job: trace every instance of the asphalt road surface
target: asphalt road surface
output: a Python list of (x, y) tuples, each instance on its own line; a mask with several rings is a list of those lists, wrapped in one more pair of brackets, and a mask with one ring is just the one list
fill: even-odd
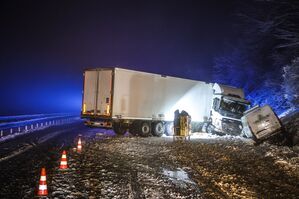
[[(159, 138), (153, 137), (146, 138), (134, 137), (127, 134), (123, 136), (116, 136), (112, 131), (85, 127), (80, 121), (72, 124), (57, 126), (34, 132), (0, 143), (0, 198), (35, 198), (41, 167), (46, 167), (47, 172), (48, 198), (142, 198), (299, 198), (299, 164), (298, 151), (282, 146), (274, 146), (266, 143), (258, 146), (254, 145), (248, 140), (229, 136), (225, 137), (209, 136), (202, 134), (195, 135), (189, 140), (175, 140), (171, 137), (163, 137)], [(66, 150), (69, 168), (63, 171), (58, 169), (62, 150)], [(83, 149), (80, 153), (75, 149), (79, 134), (81, 134)]]

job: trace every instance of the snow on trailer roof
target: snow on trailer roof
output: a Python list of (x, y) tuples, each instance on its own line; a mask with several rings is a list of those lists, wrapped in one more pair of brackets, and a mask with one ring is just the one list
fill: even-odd
[(215, 94), (219, 94), (229, 96), (231, 96), (232, 92), (235, 96), (241, 97), (240, 98), (244, 99), (244, 94), (243, 89), (230, 86), (218, 84), (219, 83), (215, 83), (213, 86), (214, 91), (215, 89)]

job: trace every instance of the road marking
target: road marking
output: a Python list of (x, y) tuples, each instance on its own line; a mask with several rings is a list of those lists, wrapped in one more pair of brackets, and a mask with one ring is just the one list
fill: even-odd
[(76, 129), (76, 127), (75, 127), (73, 128), (72, 128), (55, 132), (54, 133), (50, 133), (47, 135), (38, 139), (37, 144), (35, 145), (27, 145), (24, 147), (22, 147), (12, 152), (8, 156), (1, 158), (0, 157), (0, 162), (7, 160), (23, 153), (36, 146), (38, 146), (38, 144), (41, 144), (53, 138), (62, 133)]

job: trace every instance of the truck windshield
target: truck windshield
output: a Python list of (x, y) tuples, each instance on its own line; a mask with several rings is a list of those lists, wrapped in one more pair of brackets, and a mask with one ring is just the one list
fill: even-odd
[(244, 112), (244, 110), (245, 112), (248, 106), (247, 104), (239, 103), (238, 102), (226, 99), (222, 99), (220, 105), (220, 109), (226, 112), (228, 112), (234, 114), (235, 114), (241, 117)]

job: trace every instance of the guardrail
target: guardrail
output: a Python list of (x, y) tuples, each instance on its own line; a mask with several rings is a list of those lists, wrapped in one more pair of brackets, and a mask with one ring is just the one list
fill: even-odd
[(0, 138), (5, 137), (11, 135), (15, 135), (27, 133), (33, 131), (38, 130), (57, 125), (60, 125), (75, 122), (73, 121), (79, 118), (79, 116), (71, 116), (67, 115), (69, 116), (60, 116), (45, 118), (36, 118), (32, 120), (16, 122), (9, 123), (4, 125), (0, 128)]

